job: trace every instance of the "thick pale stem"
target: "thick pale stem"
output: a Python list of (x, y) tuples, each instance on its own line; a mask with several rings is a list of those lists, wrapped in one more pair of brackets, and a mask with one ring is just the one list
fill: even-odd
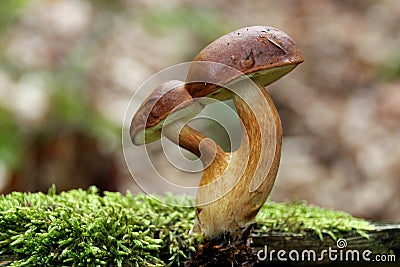
[(204, 172), (196, 198), (196, 223), (194, 231), (202, 232), (207, 236), (215, 236), (227, 232), (239, 239), (243, 237), (243, 233), (253, 222), (256, 215), (268, 196), (273, 186), (279, 165), (281, 148), (282, 133), (280, 120), (274, 104), (262, 85), (256, 84), (260, 92), (255, 92), (256, 88), (249, 88), (249, 81), (236, 83), (233, 98), (239, 117), (243, 123), (244, 131), (241, 145), (237, 151), (231, 153), (228, 167), (224, 168), (224, 172), (215, 177), (214, 169), (220, 170), (220, 162), (214, 161)]

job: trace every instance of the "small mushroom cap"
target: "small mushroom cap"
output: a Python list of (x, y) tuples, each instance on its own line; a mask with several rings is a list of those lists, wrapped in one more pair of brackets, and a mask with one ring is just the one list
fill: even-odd
[[(291, 38), (283, 32), (277, 29), (266, 26), (253, 26), (234, 31), (219, 38), (207, 46), (196, 56), (187, 76), (186, 85), (188, 91), (192, 97), (197, 97), (210, 96), (220, 99), (225, 99), (230, 96), (221, 91), (221, 85), (225, 85), (243, 75), (247, 75), (251, 77), (259, 76), (261, 82), (264, 86), (278, 79), (290, 71), (298, 64), (304, 60), (300, 52)], [(200, 61), (214, 62), (220, 64), (195, 64)], [(208, 85), (204, 86), (205, 81)]]
[(161, 136), (161, 131), (163, 127), (175, 121), (185, 117), (192, 117), (201, 111), (202, 107), (200, 103), (194, 101), (190, 95), (186, 90), (182, 81), (172, 80), (163, 83), (154, 89), (152, 93), (145, 99), (135, 114), (131, 122), (130, 130), (130, 134), (132, 141), (135, 145), (140, 145), (158, 140)]

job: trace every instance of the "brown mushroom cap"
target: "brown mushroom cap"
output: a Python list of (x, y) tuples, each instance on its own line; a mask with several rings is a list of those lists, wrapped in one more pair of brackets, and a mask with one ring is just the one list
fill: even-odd
[[(166, 82), (157, 87), (143, 103), (132, 119), (130, 130), (131, 138), (134, 144), (138, 145), (155, 141), (161, 137), (161, 128), (172, 122), (185, 117), (192, 117), (201, 111), (203, 107), (200, 101), (194, 101), (194, 98), (207, 96), (222, 100), (232, 98), (232, 93), (222, 87), (234, 82), (239, 78), (244, 75), (257, 79), (261, 84), (265, 86), (285, 75), (303, 61), (303, 57), (291, 38), (280, 30), (266, 26), (254, 26), (240, 29), (222, 36), (203, 49), (195, 58), (189, 70), (185, 83), (175, 80)], [(168, 117), (168, 122), (164, 121)]]
[[(251, 77), (259, 76), (261, 82), (264, 86), (278, 79), (290, 71), (298, 64), (303, 62), (303, 58), (292, 39), (285, 33), (277, 29), (266, 26), (254, 26), (237, 30), (227, 34), (219, 38), (207, 46), (196, 56), (187, 76), (186, 83), (186, 88), (193, 98), (197, 97), (210, 96), (220, 99), (225, 99), (229, 97), (225, 92), (221, 92), (221, 85), (225, 85), (243, 75), (247, 75)], [(196, 62), (205, 62), (203, 61), (219, 63), (220, 64), (196, 64)], [(203, 83), (207, 81), (207, 86)]]
[[(161, 138), (161, 128), (181, 118), (195, 115), (201, 111), (202, 107), (200, 103), (194, 101), (190, 95), (186, 90), (182, 81), (172, 80), (163, 83), (154, 89), (152, 93), (145, 99), (135, 114), (131, 122), (130, 130), (130, 134), (132, 141), (135, 145), (139, 145), (152, 142)], [(168, 121), (164, 120), (168, 117)]]

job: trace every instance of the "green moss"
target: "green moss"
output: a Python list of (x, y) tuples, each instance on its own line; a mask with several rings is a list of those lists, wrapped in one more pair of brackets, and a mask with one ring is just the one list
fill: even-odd
[(271, 231), (298, 233), (314, 232), (318, 234), (319, 238), (323, 240), (323, 234), (329, 235), (334, 240), (346, 233), (353, 231), (367, 238), (368, 237), (365, 231), (376, 229), (374, 225), (365, 220), (353, 217), (347, 213), (340, 211), (318, 207), (313, 205), (309, 205), (304, 201), (295, 201), (283, 203), (275, 203), (271, 201), (267, 201), (258, 214), (256, 219), (258, 223), (258, 228), (266, 232)]
[[(193, 224), (194, 216), (194, 209), (186, 207), (193, 205), (193, 200), (187, 197), (167, 196), (166, 201), (169, 205), (162, 204), (150, 196), (106, 192), (103, 197), (99, 195), (96, 188), (92, 187), (87, 190), (73, 190), (56, 194), (54, 188), (50, 189), (48, 194), (38, 193), (24, 193), (16, 192), (0, 197), (0, 261), (6, 255), (16, 256), (18, 260), (12, 263), (16, 266), (35, 264), (48, 266), (61, 265), (86, 266), (153, 266), (180, 265), (194, 249), (195, 242), (200, 242), (201, 238), (188, 235)], [(266, 231), (313, 231), (330, 234), (333, 238), (339, 233), (351, 230), (360, 231), (372, 229), (371, 224), (359, 219), (355, 219), (347, 214), (306, 205), (302, 202), (282, 204), (267, 202), (257, 218), (258, 227)]]
[[(194, 213), (191, 209), (177, 206), (164, 206), (152, 198), (144, 195), (135, 196), (128, 193), (124, 196), (119, 193), (106, 192), (103, 197), (99, 196), (95, 187), (85, 190), (74, 190), (56, 195), (54, 189), (50, 190), (49, 194), (38, 193), (30, 194), (15, 192), (0, 198), (0, 255), (15, 254), (22, 256), (20, 260), (14, 263), (16, 266), (32, 263), (49, 266), (62, 265), (87, 266), (165, 266), (164, 262), (180, 263), (193, 247), (193, 239), (189, 238), (188, 231), (192, 224)], [(168, 197), (167, 201), (177, 203), (190, 201), (189, 199)]]

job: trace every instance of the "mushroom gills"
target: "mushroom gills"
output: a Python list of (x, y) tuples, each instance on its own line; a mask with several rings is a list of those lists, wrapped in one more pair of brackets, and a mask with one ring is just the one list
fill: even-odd
[(288, 73), (292, 71), (297, 65), (298, 64), (292, 64), (284, 66), (271, 68), (272, 69), (266, 69), (255, 72), (248, 75), (247, 76), (254, 80), (257, 79), (258, 83), (263, 85), (264, 87), (270, 84), (284, 76)]
[(175, 121), (179, 120), (183, 120), (188, 121), (202, 111), (203, 107), (204, 107), (200, 101), (196, 101), (192, 104), (184, 108), (179, 108), (179, 105), (172, 111), (170, 113), (166, 118), (162, 120), (157, 124), (151, 127), (142, 130), (136, 135), (135, 139), (135, 143), (139, 145), (140, 144), (144, 144), (152, 142), (157, 140), (161, 138), (161, 134), (163, 127), (168, 125)]
[(232, 98), (233, 95), (230, 89), (232, 85), (242, 80), (250, 78), (253, 80), (257, 80), (257, 82), (265, 86), (266, 86), (272, 83), (293, 70), (298, 64), (291, 64), (284, 66), (276, 67), (269, 69), (265, 69), (252, 73), (248, 74), (244, 74), (243, 76), (237, 78), (227, 84), (227, 85), (220, 88), (206, 97), (208, 97), (219, 100), (226, 100)]

